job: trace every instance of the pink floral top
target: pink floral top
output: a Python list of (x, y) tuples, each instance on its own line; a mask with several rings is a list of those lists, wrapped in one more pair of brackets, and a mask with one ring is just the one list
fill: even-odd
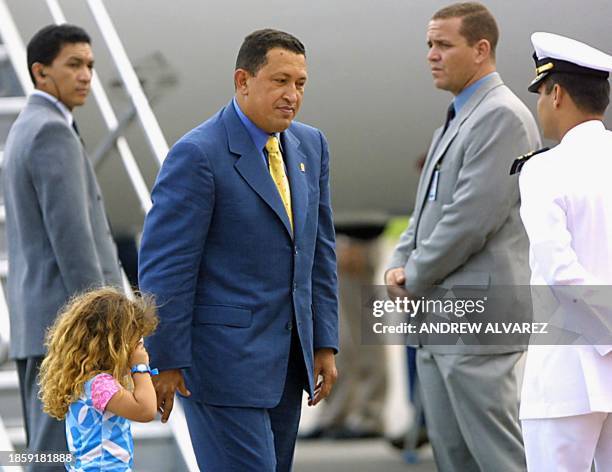
[(120, 389), (119, 385), (112, 375), (103, 373), (94, 377), (91, 386), (91, 394), (93, 406), (101, 412), (104, 412), (107, 404), (115, 393), (117, 393)]

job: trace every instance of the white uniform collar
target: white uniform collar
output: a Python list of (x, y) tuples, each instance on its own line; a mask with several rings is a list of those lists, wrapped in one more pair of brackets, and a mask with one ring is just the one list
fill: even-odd
[(52, 95), (39, 89), (35, 89), (31, 95), (36, 95), (44, 98), (52, 102), (61, 112), (64, 116), (70, 126), (74, 125), (73, 124), (74, 120), (73, 114), (71, 112), (59, 99)]
[(593, 133), (601, 132), (605, 130), (605, 127), (602, 121), (598, 120), (590, 120), (579, 124), (569, 130), (562, 138), (561, 143), (565, 143), (572, 142), (576, 140), (582, 140), (585, 135), (590, 135)]

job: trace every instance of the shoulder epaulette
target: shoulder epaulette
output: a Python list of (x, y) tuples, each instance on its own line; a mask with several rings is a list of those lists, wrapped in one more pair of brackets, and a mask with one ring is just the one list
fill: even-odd
[(510, 175), (512, 175), (520, 172), (523, 166), (529, 159), (538, 154), (548, 151), (551, 148), (545, 147), (538, 150), (534, 150), (515, 159), (515, 160), (512, 164), (510, 171)]

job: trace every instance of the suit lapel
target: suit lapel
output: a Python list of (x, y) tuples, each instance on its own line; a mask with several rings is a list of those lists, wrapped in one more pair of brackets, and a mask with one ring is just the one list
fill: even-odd
[(441, 161), (449, 146), (458, 133), (463, 123), (472, 113), (490, 91), (499, 86), (503, 85), (501, 78), (497, 74), (485, 81), (474, 93), (461, 109), (444, 134), (440, 136), (443, 128), (441, 127), (435, 131), (426, 165), (423, 171), (423, 178), (419, 187), (420, 191), (415, 209), (415, 215), (419, 218), (426, 199), (433, 174), (437, 164)]
[(230, 102), (223, 111), (223, 118), (228, 136), (229, 151), (240, 156), (234, 165), (237, 171), (246, 182), (275, 213), (279, 217), (288, 233), (292, 237), (290, 222), (280, 196), (260, 153), (256, 148), (248, 132), (235, 112), (232, 102)]
[(304, 166), (306, 162), (306, 158), (299, 148), (300, 142), (295, 135), (291, 132), (290, 128), (282, 133), (283, 149), (290, 187), (294, 227), (294, 234), (299, 235), (305, 224), (308, 204), (308, 191), (306, 177), (307, 170)]
[(453, 121), (451, 122), (447, 131), (441, 138), (434, 151), (433, 160), (434, 164), (431, 169), (438, 163), (457, 134), (462, 124), (472, 113), (490, 91), (499, 86), (504, 85), (499, 75), (496, 74), (484, 82), (473, 94), (461, 109)]

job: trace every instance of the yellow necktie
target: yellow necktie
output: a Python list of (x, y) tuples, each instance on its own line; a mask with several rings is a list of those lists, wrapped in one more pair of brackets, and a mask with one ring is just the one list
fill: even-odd
[(265, 147), (268, 153), (269, 166), (269, 170), (278, 190), (290, 221), (291, 228), (293, 231), (293, 220), (291, 202), (291, 197), (289, 183), (285, 172), (282, 155), (280, 151), (278, 139), (274, 136), (273, 136), (268, 139)]

